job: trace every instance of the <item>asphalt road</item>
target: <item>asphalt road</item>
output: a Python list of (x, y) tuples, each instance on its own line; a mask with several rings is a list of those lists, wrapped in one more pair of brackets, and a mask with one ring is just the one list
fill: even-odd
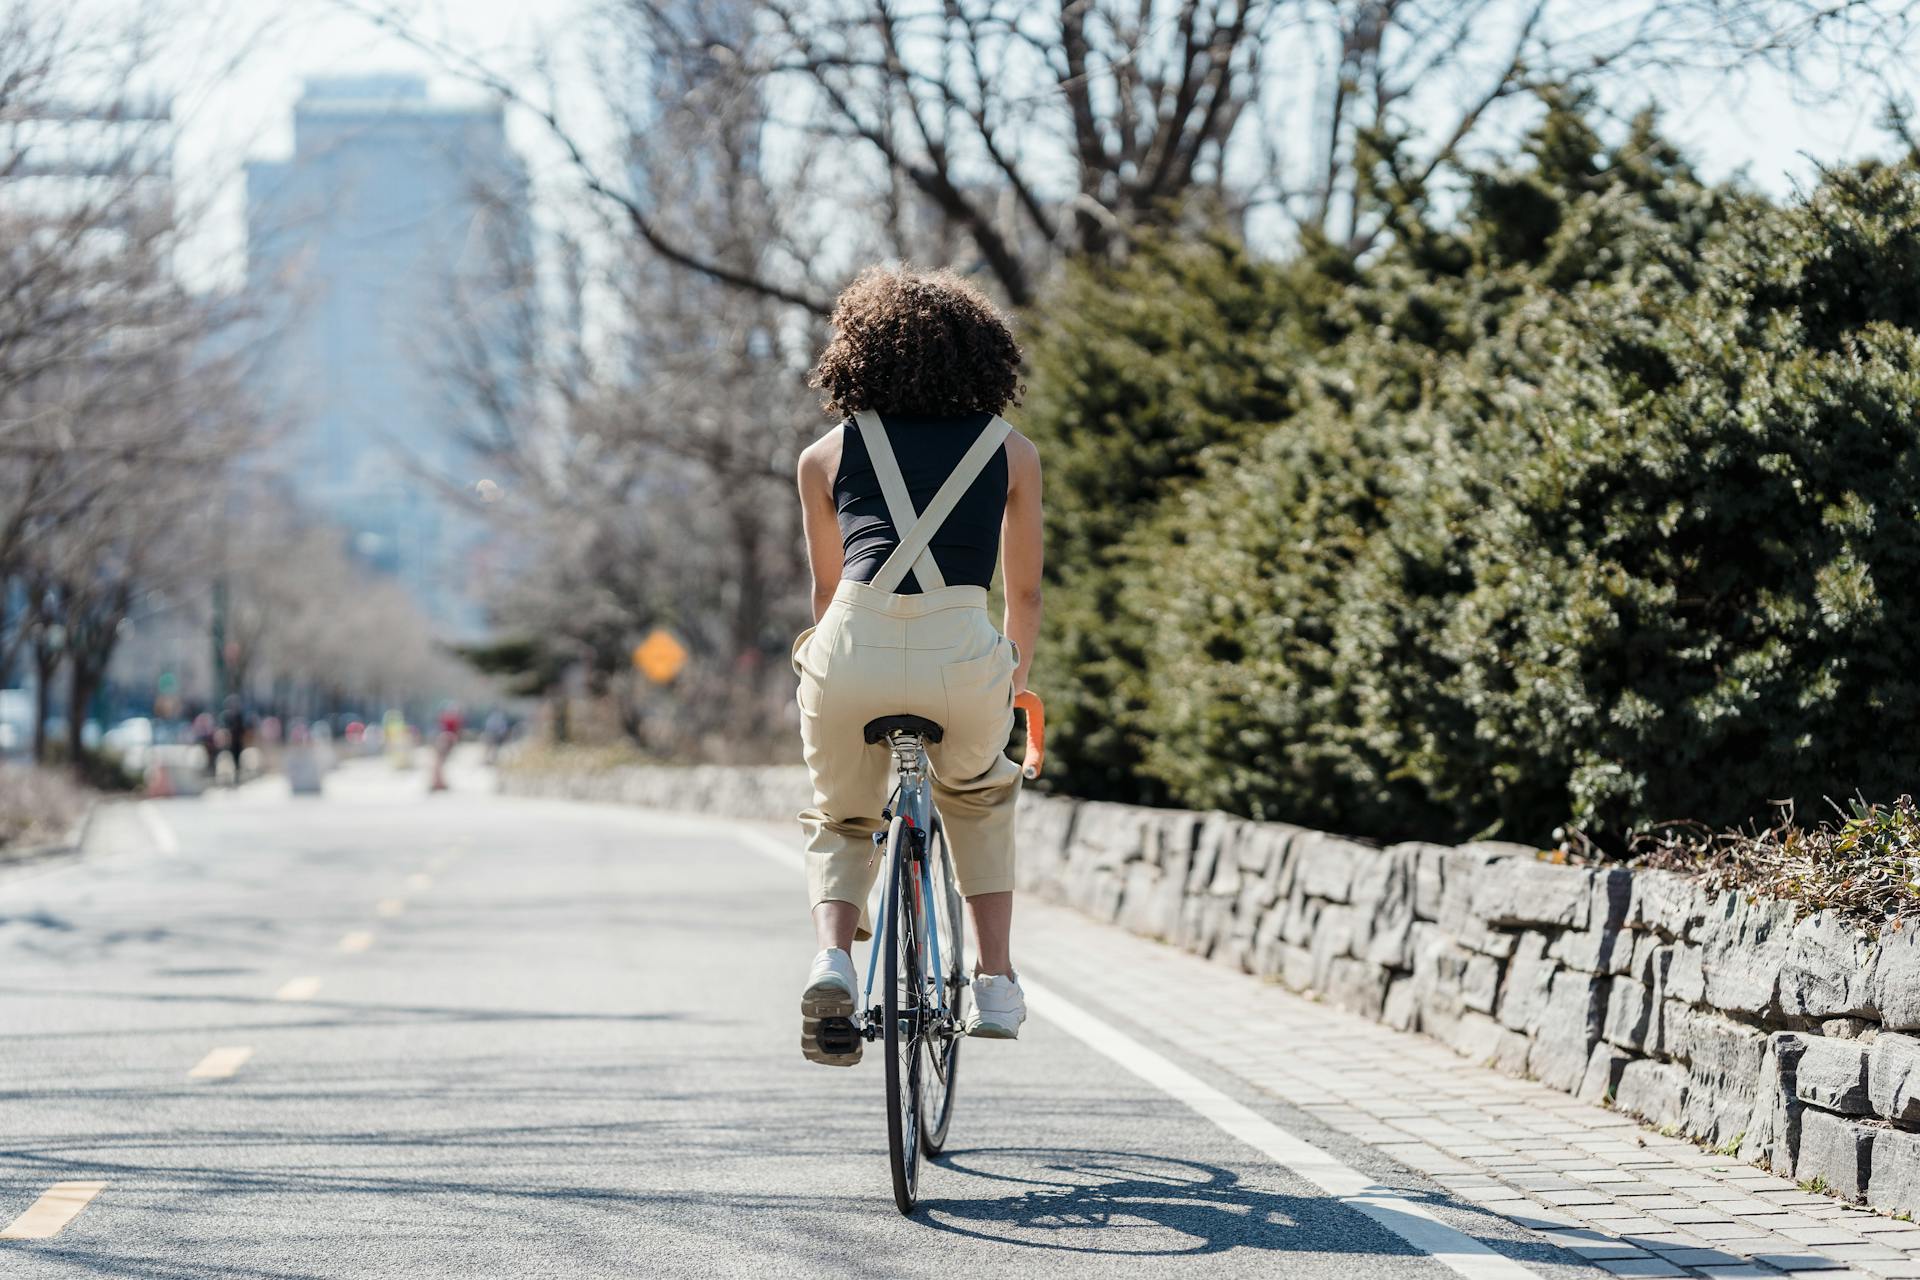
[[(1035, 1016), (1018, 1043), (968, 1043), (949, 1157), (922, 1171), (923, 1211), (903, 1220), (889, 1197), (879, 1055), (851, 1071), (814, 1067), (798, 1053), (797, 989), (812, 951), (799, 874), (764, 830), (483, 794), (472, 774), (454, 795), (424, 796), (420, 778), (365, 764), (335, 775), (328, 798), (295, 800), (271, 782), (231, 795), (124, 807), (100, 823), (86, 855), (0, 877), (0, 1227), (63, 1181), (105, 1183), (54, 1237), (0, 1242), (0, 1276), (302, 1277), (895, 1276), (942, 1275), (1424, 1277), (1598, 1274), (1274, 1100), (1216, 1073), (1127, 1019), (1124, 981), (1098, 992), (1049, 984), (1059, 1016)], [(1246, 1139), (1245, 1114), (1309, 1144), (1389, 1198), (1368, 1213)], [(1482, 1252), (1447, 1262), (1388, 1227), (1412, 1204)], [(1205, 1106), (1088, 1038), (1091, 1026), (1211, 1089)]]

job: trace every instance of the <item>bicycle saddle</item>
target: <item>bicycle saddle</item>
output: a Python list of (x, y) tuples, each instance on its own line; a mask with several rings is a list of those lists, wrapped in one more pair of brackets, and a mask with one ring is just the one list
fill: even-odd
[(940, 743), (944, 734), (943, 726), (922, 717), (902, 714), (880, 717), (870, 721), (864, 727), (865, 741), (869, 744), (878, 743), (897, 731), (917, 735), (930, 743)]

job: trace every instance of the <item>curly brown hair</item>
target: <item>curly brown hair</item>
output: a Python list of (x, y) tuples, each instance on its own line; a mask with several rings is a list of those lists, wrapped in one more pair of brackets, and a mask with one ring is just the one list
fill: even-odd
[(949, 269), (923, 272), (874, 267), (862, 271), (838, 297), (831, 322), (836, 334), (823, 352), (807, 383), (824, 392), (823, 408), (829, 415), (846, 416), (862, 411), (932, 417), (1001, 412), (1025, 391), (1018, 378), (1022, 355), (1007, 322), (981, 291)]

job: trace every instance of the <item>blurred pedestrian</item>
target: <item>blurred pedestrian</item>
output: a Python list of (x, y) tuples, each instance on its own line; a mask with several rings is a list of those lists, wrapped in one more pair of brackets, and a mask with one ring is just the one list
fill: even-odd
[(462, 718), (457, 704), (447, 703), (441, 709), (435, 741), (430, 791), (448, 790), (445, 768), (451, 753), (458, 742), (462, 727)]
[(247, 740), (248, 720), (244, 705), (238, 694), (232, 694), (225, 698), (220, 723), (223, 739), (223, 749), (231, 755), (232, 765), (232, 785), (237, 787), (242, 779), (242, 759)]
[(484, 727), (485, 763), (490, 766), (497, 764), (500, 752), (507, 739), (510, 725), (508, 718), (502, 710), (496, 708), (487, 715)]

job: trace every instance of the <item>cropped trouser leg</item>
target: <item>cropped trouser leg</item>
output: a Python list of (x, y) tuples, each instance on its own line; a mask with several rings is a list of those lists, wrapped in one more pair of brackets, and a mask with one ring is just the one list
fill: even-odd
[(794, 646), (803, 746), (814, 789), (814, 804), (799, 815), (806, 832), (810, 902), (846, 901), (862, 908), (857, 937), (870, 937), (867, 901), (883, 857), (872, 841), (894, 781), (892, 758), (886, 744), (866, 744), (862, 730), (869, 721), (883, 715), (916, 714), (943, 725), (943, 740), (928, 746), (935, 802), (944, 826), (961, 892), (966, 897), (1013, 888), (1013, 809), (1020, 782), (1019, 768), (1003, 752), (1012, 727), (1011, 676), (1017, 660), (1012, 645), (995, 631), (985, 611), (986, 592), (978, 587), (949, 587), (914, 596), (883, 593), (859, 583), (844, 583), (818, 626), (803, 633)]

